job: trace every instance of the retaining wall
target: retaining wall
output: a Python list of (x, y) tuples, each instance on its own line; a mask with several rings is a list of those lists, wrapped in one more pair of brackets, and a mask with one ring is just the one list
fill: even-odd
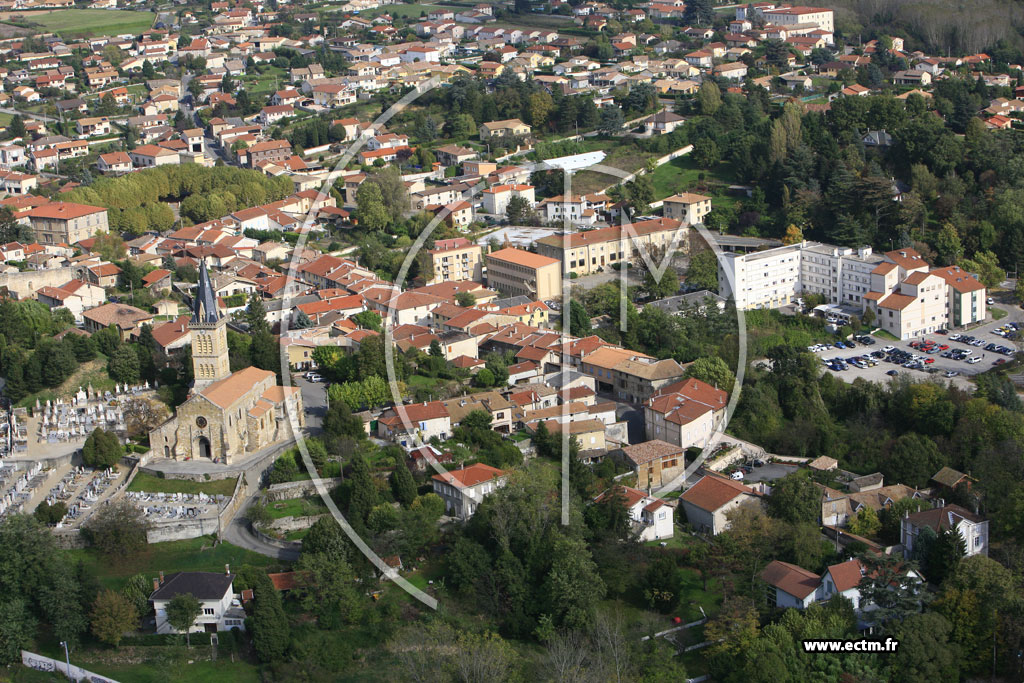
[[(306, 481), (290, 482), (272, 485), (266, 489), (264, 494), (267, 499), (272, 502), (310, 496), (317, 494), (317, 489), (313, 480), (304, 480)], [(329, 490), (341, 483), (342, 479), (340, 478), (333, 478), (321, 479), (328, 490)]]

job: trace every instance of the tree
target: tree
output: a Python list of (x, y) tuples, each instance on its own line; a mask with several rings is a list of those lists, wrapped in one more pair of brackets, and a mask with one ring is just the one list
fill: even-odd
[(49, 502), (45, 501), (38, 506), (34, 512), (35, 518), (44, 524), (51, 525), (55, 525), (61, 521), (67, 513), (67, 506), (64, 502), (59, 501), (51, 505)]
[(112, 379), (120, 383), (137, 383), (139, 380), (140, 367), (138, 355), (132, 347), (128, 345), (123, 345), (116, 349), (108, 362), (108, 373)]
[(10, 207), (4, 206), (0, 208), (0, 243), (20, 242), (26, 245), (35, 241), (34, 233), (30, 225), (16, 220)]
[(83, 462), (88, 466), (99, 469), (103, 469), (114, 466), (124, 456), (124, 451), (115, 433), (107, 431), (98, 426), (87, 438), (82, 450)]
[(409, 507), (415, 499), (417, 494), (417, 490), (415, 482), (407, 466), (402, 461), (398, 461), (391, 475), (390, 480), (392, 491), (396, 499), (405, 507)]
[(600, 133), (611, 136), (616, 135), (622, 130), (625, 123), (625, 119), (622, 110), (617, 106), (612, 105), (604, 108), (601, 111), (600, 123), (598, 129)]
[(385, 207), (380, 185), (370, 182), (363, 182), (358, 188), (356, 197), (357, 207), (357, 218), (360, 226), (371, 232), (384, 230), (391, 223), (391, 217)]
[(884, 628), (887, 623), (901, 621), (910, 615), (920, 613), (922, 601), (926, 597), (921, 580), (909, 574), (910, 567), (900, 558), (890, 555), (879, 555), (867, 553), (860, 558), (865, 570), (858, 586), (862, 597), (861, 604), (874, 604), (877, 609), (872, 612), (873, 620)]
[(84, 528), (88, 539), (92, 545), (105, 555), (129, 558), (142, 551), (147, 544), (148, 523), (145, 518), (143, 510), (125, 498), (103, 506), (89, 519)]
[(493, 387), (495, 383), (494, 373), (485, 367), (477, 371), (473, 378), (474, 384), (477, 386), (485, 388)]
[(604, 597), (605, 587), (585, 543), (580, 539), (562, 537), (556, 540), (552, 549), (552, 564), (544, 583), (545, 606), (550, 609), (555, 623), (569, 629), (585, 629), (590, 623), (597, 604)]
[[(276, 590), (266, 573), (259, 571), (252, 586), (254, 593), (254, 606), (252, 620), (252, 636), (253, 648), (261, 662), (279, 661), (284, 655), (289, 645), (289, 623), (281, 602), (280, 594)], [(329, 519), (330, 524), (334, 524), (333, 519)]]
[(23, 117), (20, 115), (15, 115), (12, 119), (8, 127), (8, 135), (12, 138), (24, 138), (26, 135), (26, 129)]
[(717, 292), (718, 288), (718, 265), (715, 253), (709, 249), (705, 249), (694, 254), (690, 258), (690, 262), (685, 279), (688, 285), (695, 288)]
[(131, 576), (122, 589), (122, 594), (135, 610), (137, 615), (142, 615), (147, 613), (150, 609), (148, 599), (153, 590), (152, 583), (146, 574), (141, 573)]
[(713, 116), (722, 105), (721, 92), (716, 83), (710, 79), (704, 79), (697, 93), (697, 101), (700, 112), (706, 116)]
[(21, 661), (21, 650), (30, 646), (36, 626), (35, 620), (30, 613), (25, 599), (19, 596), (9, 595), (0, 601), (0, 662), (10, 664)]
[(784, 245), (789, 245), (796, 244), (803, 241), (803, 233), (796, 225), (790, 224), (787, 228), (782, 241)]
[(470, 307), (476, 304), (476, 297), (470, 292), (463, 291), (456, 294), (456, 303), (462, 307)]
[(705, 625), (704, 632), (705, 639), (713, 643), (708, 649), (708, 656), (714, 659), (734, 659), (743, 655), (757, 638), (759, 633), (757, 612), (749, 598), (734, 596), (724, 600), (721, 610), (716, 617), (709, 619)]
[(679, 571), (673, 556), (661, 550), (649, 564), (645, 573), (643, 587), (644, 595), (652, 608), (656, 608), (663, 613), (670, 613), (678, 603), (682, 587)]
[(817, 522), (820, 515), (820, 503), (821, 495), (819, 490), (812, 480), (803, 472), (794, 472), (774, 482), (771, 495), (766, 499), (766, 509), (771, 516), (792, 524), (804, 522)]
[(693, 145), (691, 156), (698, 167), (705, 169), (709, 169), (718, 164), (721, 159), (721, 153), (718, 146), (714, 140), (710, 138), (699, 138)]
[(131, 399), (125, 402), (123, 409), (126, 430), (129, 435), (147, 434), (164, 419), (164, 411), (148, 399), (140, 397)]
[(683, 19), (684, 23), (700, 25), (712, 24), (715, 17), (714, 5), (712, 0), (693, 0), (686, 4)]
[(117, 647), (124, 634), (135, 629), (138, 624), (139, 616), (132, 602), (122, 595), (108, 589), (103, 592), (96, 598), (91, 615), (91, 627), (93, 634), (103, 642)]
[(509, 199), (506, 209), (506, 218), (509, 224), (514, 225), (533, 225), (537, 223), (537, 217), (530, 204), (529, 200), (520, 195), (515, 195)]
[(725, 361), (716, 356), (699, 358), (692, 362), (687, 369), (686, 376), (697, 379), (724, 391), (731, 391), (735, 378)]
[(355, 575), (345, 558), (326, 553), (312, 553), (302, 552), (296, 570), (304, 573), (304, 579), (297, 591), (302, 608), (316, 616), (318, 624), (321, 628), (336, 628), (342, 623), (355, 623), (363, 613), (362, 598), (355, 582)]
[(374, 311), (366, 310), (351, 316), (350, 320), (356, 323), (359, 327), (379, 332), (383, 331), (381, 318), (380, 314)]
[[(652, 299), (663, 299), (677, 294), (679, 290), (679, 280), (678, 275), (674, 268), (669, 263), (659, 278), (652, 268), (647, 265), (645, 259), (644, 266), (644, 271), (643, 288)], [(659, 259), (652, 255), (651, 258), (657, 261)]]
[(849, 531), (853, 534), (864, 537), (869, 538), (875, 537), (881, 529), (881, 523), (877, 514), (873, 508), (865, 506), (858, 511), (848, 524)]
[(291, 327), (295, 329), (306, 329), (312, 327), (314, 323), (304, 311), (299, 310), (295, 318), (291, 323)]
[(963, 260), (960, 264), (963, 269), (969, 272), (976, 274), (981, 282), (989, 289), (995, 288), (1005, 279), (1006, 275), (1004, 270), (999, 265), (997, 256), (992, 251), (979, 251), (974, 254), (973, 259)]
[(171, 627), (177, 631), (186, 633), (187, 644), (190, 648), (190, 631), (202, 610), (200, 601), (191, 593), (182, 593), (174, 596), (169, 602), (166, 609), (167, 620)]
[(932, 612), (921, 614), (914, 614), (909, 616), (898, 625), (894, 634), (899, 640), (900, 646), (893, 660), (890, 673), (890, 680), (894, 680), (936, 683), (953, 683), (959, 680), (960, 659), (958, 648), (948, 640), (953, 627), (948, 620), (940, 614)]
[(570, 300), (570, 308), (568, 320), (569, 326), (569, 334), (578, 337), (586, 337), (591, 333), (591, 329), (590, 315), (582, 303), (575, 299)]

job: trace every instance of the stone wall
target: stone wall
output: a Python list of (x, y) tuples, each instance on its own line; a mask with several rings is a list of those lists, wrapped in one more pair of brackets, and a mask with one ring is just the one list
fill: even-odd
[[(304, 480), (306, 481), (288, 482), (269, 486), (264, 494), (266, 499), (272, 502), (310, 496), (317, 494), (317, 489), (313, 480)], [(326, 488), (329, 490), (341, 483), (342, 478), (329, 478), (322, 480)]]
[(70, 267), (53, 269), (0, 274), (0, 288), (6, 287), (17, 299), (32, 299), (36, 291), (44, 286), (58, 287), (75, 278), (74, 270)]
[(734, 447), (713, 458), (709, 458), (705, 465), (706, 468), (713, 471), (720, 472), (727, 468), (730, 465), (744, 460), (745, 455), (740, 447)]
[(196, 538), (207, 535), (216, 535), (220, 529), (218, 515), (209, 516), (181, 521), (159, 523), (152, 525), (147, 534), (147, 543), (155, 543)]
[(308, 529), (320, 519), (329, 516), (326, 512), (325, 514), (310, 516), (288, 516), (273, 520), (267, 527), (270, 530), (284, 534), (293, 531)]

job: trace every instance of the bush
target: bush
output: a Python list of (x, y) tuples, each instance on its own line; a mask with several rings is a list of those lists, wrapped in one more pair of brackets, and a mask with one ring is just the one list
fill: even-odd
[(121, 458), (124, 452), (116, 434), (107, 431), (101, 428), (96, 428), (88, 437), (82, 449), (84, 463), (88, 466), (100, 469), (104, 469), (115, 465)]

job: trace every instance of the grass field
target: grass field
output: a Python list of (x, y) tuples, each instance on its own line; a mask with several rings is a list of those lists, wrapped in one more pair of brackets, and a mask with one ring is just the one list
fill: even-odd
[[(621, 170), (627, 173), (633, 173), (643, 168), (648, 160), (656, 157), (653, 153), (645, 152), (632, 144), (621, 144), (605, 150), (607, 155), (601, 163)], [(572, 194), (584, 194), (598, 192), (610, 186), (620, 182), (619, 178), (603, 172), (593, 171), (581, 171), (573, 176)]]
[(233, 494), (237, 479), (232, 478), (202, 482), (173, 479), (166, 479), (140, 472), (133, 480), (127, 490), (134, 491), (143, 491), (153, 493), (184, 493), (191, 494), (204, 493), (208, 495), (222, 494), (229, 497)]
[(77, 549), (63, 551), (67, 559), (74, 563), (81, 561), (86, 572), (97, 579), (103, 587), (118, 590), (133, 574), (142, 573), (155, 577), (162, 570), (166, 574), (177, 571), (223, 571), (225, 563), (237, 569), (246, 564), (260, 567), (281, 566), (281, 561), (226, 543), (221, 543), (213, 548), (213, 537), (206, 536), (200, 538), (153, 544), (149, 545), (145, 552), (130, 558), (119, 558), (115, 561), (90, 549)]
[(309, 516), (327, 512), (326, 508), (318, 498), (297, 498), (272, 502), (268, 504), (267, 509), (270, 517), (276, 519), (291, 516)]
[(65, 37), (88, 37), (101, 35), (138, 34), (152, 27), (155, 17), (153, 13), (122, 10), (102, 10), (70, 9), (44, 13), (16, 13), (22, 18), (46, 31), (57, 33)]
[[(685, 191), (706, 191), (717, 186), (724, 190), (733, 180), (731, 165), (721, 164), (710, 170), (699, 169), (688, 155), (673, 160), (659, 167), (649, 175), (653, 185), (655, 201)], [(726, 196), (713, 196), (712, 202), (713, 206), (735, 202), (735, 198)]]

